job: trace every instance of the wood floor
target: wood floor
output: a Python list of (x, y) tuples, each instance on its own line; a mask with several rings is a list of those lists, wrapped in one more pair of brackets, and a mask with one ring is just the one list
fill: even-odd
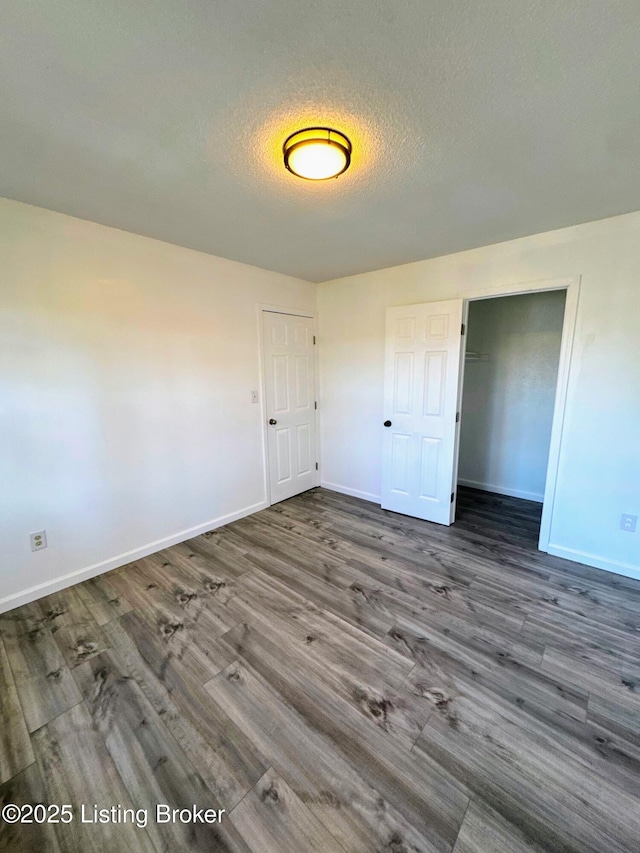
[[(0, 849), (13, 851), (253, 851), (257, 853), (454, 851), (458, 853), (521, 853), (525, 851), (640, 852), (640, 583), (537, 553), (538, 505), (461, 489), (458, 523), (448, 529), (385, 512), (372, 504), (318, 489), (0, 617), (0, 803), (68, 803), (75, 807), (73, 823), (13, 825), (0, 821)], [(81, 824), (79, 805), (149, 809), (149, 823)], [(227, 810), (219, 824), (155, 823), (157, 803), (183, 809), (194, 806)]]

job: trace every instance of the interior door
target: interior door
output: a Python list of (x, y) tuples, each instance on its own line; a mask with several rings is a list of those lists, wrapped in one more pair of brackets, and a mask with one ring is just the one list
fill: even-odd
[(387, 309), (384, 397), (382, 508), (442, 524), (449, 525), (454, 519), (455, 470), (457, 453), (457, 416), (463, 300), (445, 301)]
[(263, 337), (265, 376), (265, 390), (270, 498), (272, 505), (309, 489), (317, 485), (315, 374), (313, 318), (263, 311)]

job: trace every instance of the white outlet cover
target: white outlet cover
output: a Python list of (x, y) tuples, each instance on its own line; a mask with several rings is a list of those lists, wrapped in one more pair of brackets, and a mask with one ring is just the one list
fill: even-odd
[(45, 530), (41, 530), (29, 534), (30, 543), (31, 547), (31, 551), (36, 551), (41, 550), (47, 547), (47, 539)]

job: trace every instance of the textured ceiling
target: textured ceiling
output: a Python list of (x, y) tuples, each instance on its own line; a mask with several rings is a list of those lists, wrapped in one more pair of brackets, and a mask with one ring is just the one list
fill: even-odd
[[(0, 9), (0, 195), (314, 281), (417, 260), (640, 208), (640, 1), (631, 0), (279, 0), (3, 0)], [(334, 125), (351, 137), (354, 147), (352, 168), (339, 179), (315, 184), (298, 180), (282, 168), (281, 143), (291, 131), (311, 123)]]

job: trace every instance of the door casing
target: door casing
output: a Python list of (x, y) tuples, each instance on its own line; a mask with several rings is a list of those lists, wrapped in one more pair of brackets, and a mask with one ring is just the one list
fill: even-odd
[[(566, 291), (566, 296), (551, 433), (538, 549), (546, 552), (549, 546), (556, 492), (567, 396), (570, 367), (574, 341), (579, 300), (581, 276), (575, 276), (499, 285), (486, 289), (458, 294), (464, 300), (463, 309), (463, 322), (467, 328), (469, 305), (471, 301), (547, 291), (562, 290)], [(459, 377), (458, 410), (461, 411), (464, 380), (464, 368), (467, 334), (463, 338)], [(456, 441), (456, 450), (454, 460), (454, 482), (457, 484), (460, 430), (458, 430)]]

